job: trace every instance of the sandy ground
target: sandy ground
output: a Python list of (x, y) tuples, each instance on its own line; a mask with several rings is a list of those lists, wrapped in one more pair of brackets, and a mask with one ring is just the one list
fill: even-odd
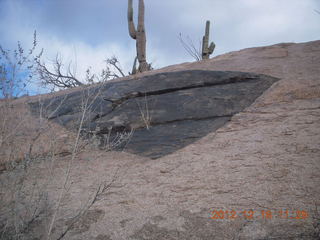
[[(194, 143), (172, 154), (156, 160), (151, 160), (123, 152), (104, 152), (88, 146), (74, 159), (67, 190), (63, 197), (61, 206), (58, 212), (52, 239), (56, 238), (69, 221), (88, 200), (100, 183), (113, 181), (110, 187), (71, 229), (65, 239), (167, 239), (319, 239), (320, 221), (320, 55), (320, 41), (299, 44), (282, 44), (266, 47), (247, 49), (222, 55), (206, 61), (172, 66), (152, 72), (187, 70), (194, 69), (242, 71), (262, 73), (282, 78), (244, 111), (234, 116), (228, 124)], [(30, 168), (27, 182), (36, 181), (40, 186), (44, 181), (49, 209), (54, 209), (59, 191), (63, 185), (66, 168), (70, 162), (71, 155), (61, 157), (58, 154), (53, 163), (52, 159), (33, 164)], [(229, 211), (230, 215), (237, 214), (238, 218), (210, 219), (216, 215), (215, 210)], [(34, 227), (35, 235), (42, 238), (49, 225), (45, 221)], [(295, 219), (297, 210), (304, 210), (309, 215), (302, 219)], [(2, 183), (11, 179), (8, 171), (0, 175)], [(279, 218), (279, 210), (289, 210), (289, 215)], [(73, 136), (66, 131), (58, 136)], [(267, 210), (271, 212), (272, 216), (266, 217)], [(246, 211), (247, 218), (239, 213)], [(71, 148), (61, 152), (72, 151), (72, 143)], [(248, 216), (253, 212), (253, 218)]]

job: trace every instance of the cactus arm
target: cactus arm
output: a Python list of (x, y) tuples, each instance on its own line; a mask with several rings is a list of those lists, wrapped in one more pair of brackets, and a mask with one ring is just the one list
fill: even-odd
[(133, 7), (132, 0), (128, 0), (128, 15), (127, 13), (128, 20), (128, 24), (129, 32), (130, 36), (134, 39), (136, 39), (136, 31), (133, 19)]
[(212, 41), (208, 49), (209, 50), (208, 53), (211, 54), (212, 54), (215, 48), (215, 43), (213, 42)]

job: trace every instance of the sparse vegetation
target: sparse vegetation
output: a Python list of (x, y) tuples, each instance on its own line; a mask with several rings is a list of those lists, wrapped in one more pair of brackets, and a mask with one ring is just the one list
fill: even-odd
[(179, 40), (182, 46), (185, 50), (191, 57), (197, 61), (200, 61), (205, 59), (209, 59), (210, 55), (214, 52), (215, 46), (214, 42), (211, 42), (209, 46), (210, 25), (210, 20), (206, 22), (205, 34), (202, 39), (202, 43), (200, 40), (198, 45), (197, 47), (189, 36), (185, 37), (184, 38), (181, 32), (179, 35)]
[(91, 84), (105, 81), (125, 76), (117, 57), (113, 56), (105, 60), (106, 66), (101, 72), (100, 74), (92, 73), (91, 66), (87, 68), (84, 79), (79, 79), (70, 62), (67, 66), (63, 61), (61, 55), (57, 54), (54, 60), (49, 64), (43, 61), (41, 57), (42, 57), (44, 50), (42, 49), (37, 55), (35, 52), (38, 44), (36, 30), (34, 33), (32, 47), (26, 51), (18, 41), (17, 48), (12, 51), (6, 49), (0, 45), (0, 98), (10, 99), (24, 95), (28, 95), (28, 91), (31, 81), (35, 86), (40, 84), (54, 91), (60, 89), (64, 89), (82, 86), (86, 84)]
[[(61, 60), (58, 56), (54, 63), (54, 72), (50, 71), (40, 59), (42, 51), (36, 57), (34, 54), (37, 44), (35, 32), (33, 46), (26, 55), (21, 43), (11, 56), (11, 52), (0, 47), (1, 53), (1, 94), (4, 99), (0, 103), (0, 170), (2, 174), (0, 183), (0, 238), (13, 240), (31, 238), (43, 234), (41, 239), (63, 239), (72, 228), (106, 192), (110, 189), (117, 178), (117, 172), (107, 183), (106, 179), (102, 179), (94, 186), (95, 190), (88, 194), (88, 201), (73, 211), (65, 224), (61, 226), (60, 222), (62, 201), (69, 192), (73, 182), (71, 173), (74, 167), (74, 162), (80, 151), (91, 139), (81, 139), (84, 130), (83, 123), (94, 101), (99, 97), (100, 91), (91, 91), (90, 86), (85, 86), (75, 77), (70, 68), (63, 74), (63, 65)], [(39, 99), (40, 110), (37, 123), (22, 105), (23, 112), (19, 112), (12, 98), (20, 96), (31, 80), (37, 79), (39, 73), (41, 78), (47, 84), (56, 88), (66, 88), (78, 86), (82, 86), (82, 105), (77, 134), (70, 133), (67, 139), (62, 143), (60, 132), (44, 118), (41, 95)], [(124, 76), (116, 56), (106, 60), (107, 67), (103, 71), (102, 76), (106, 79)], [(61, 153), (66, 158), (67, 166), (58, 173), (62, 181), (59, 189), (49, 189), (52, 181), (56, 176), (57, 162)], [(111, 150), (129, 140), (133, 135), (133, 130), (129, 133), (124, 133), (111, 139), (107, 139), (106, 150)], [(95, 82), (96, 77), (88, 68), (86, 77), (87, 83)], [(48, 115), (49, 117), (63, 106), (65, 99)], [(45, 175), (45, 179), (39, 179), (39, 176), (33, 176), (31, 172)], [(59, 197), (49, 198), (50, 193)], [(45, 166), (44, 170), (39, 168)], [(60, 149), (62, 145), (64, 150)]]
[(142, 122), (145, 124), (146, 129), (148, 129), (149, 130), (151, 126), (151, 117), (149, 109), (147, 96), (145, 94), (144, 99), (142, 106), (141, 106), (137, 100), (136, 102), (138, 106)]
[(121, 67), (118, 59), (114, 56), (105, 60), (106, 66), (104, 70), (103, 68), (100, 74), (92, 73), (91, 69), (92, 68), (88, 67), (85, 74), (85, 77), (82, 81), (78, 78), (76, 73), (73, 69), (70, 62), (66, 67), (62, 60), (61, 56), (57, 55), (55, 59), (48, 68), (47, 64), (40, 59), (36, 59), (37, 73), (42, 84), (47, 87), (50, 87), (53, 91), (59, 89), (64, 89), (82, 86), (86, 84), (91, 84), (105, 81), (125, 76)]
[(178, 37), (181, 44), (185, 50), (191, 57), (197, 61), (200, 61), (202, 57), (201, 51), (202, 45), (201, 47), (201, 42), (200, 40), (197, 48), (194, 43), (190, 37), (188, 36), (184, 38), (181, 32)]
[[(71, 213), (64, 225), (60, 225), (62, 212), (61, 208), (63, 199), (68, 195), (74, 181), (71, 173), (75, 167), (75, 162), (81, 150), (87, 145), (87, 141), (91, 142), (91, 139), (86, 140), (81, 138), (84, 130), (83, 124), (92, 105), (101, 92), (97, 91), (91, 91), (91, 87), (85, 87), (82, 92), (82, 107), (77, 134), (70, 133), (67, 143), (61, 140), (61, 133), (43, 117), (45, 115), (40, 111), (38, 121), (34, 123), (29, 136), (22, 138), (24, 142), (24, 148), (17, 149), (20, 132), (26, 132), (25, 128), (30, 125), (30, 116), (22, 113), (17, 118), (17, 111), (11, 105), (5, 104), (1, 104), (1, 133), (0, 152), (2, 156), (9, 156), (5, 159), (1, 159), (2, 166), (4, 165), (0, 187), (0, 239), (23, 239), (28, 236), (33, 237), (40, 233), (44, 234), (41, 239), (63, 239), (72, 228), (89, 210), (93, 205), (101, 199), (101, 196), (106, 194), (118, 177), (117, 171), (110, 180), (102, 179), (93, 187), (95, 190), (88, 193), (88, 200)], [(109, 139), (105, 147), (111, 150), (127, 141), (132, 137), (133, 130), (129, 133), (125, 133), (121, 134), (115, 138)], [(60, 145), (63, 144), (65, 150), (62, 152), (67, 166), (57, 172), (59, 155), (62, 150)], [(61, 182), (58, 189), (50, 189), (51, 183), (58, 173)], [(45, 179), (39, 179), (39, 176), (33, 176), (34, 171), (41, 175), (45, 175)], [(47, 197), (52, 194), (59, 197), (51, 198)], [(57, 108), (63, 106), (64, 98)], [(39, 149), (43, 149), (42, 154), (39, 154)], [(39, 105), (41, 105), (41, 99), (39, 99)], [(43, 107), (41, 111), (47, 111)], [(40, 226), (41, 230), (36, 227)], [(44, 169), (40, 169), (41, 165)]]
[(27, 89), (27, 85), (34, 79), (35, 61), (39, 60), (42, 54), (42, 50), (37, 56), (35, 52), (37, 45), (37, 35), (35, 30), (33, 37), (32, 47), (26, 51), (18, 41), (17, 48), (12, 51), (6, 49), (0, 45), (0, 98), (10, 99), (16, 97), (23, 95), (28, 93)]

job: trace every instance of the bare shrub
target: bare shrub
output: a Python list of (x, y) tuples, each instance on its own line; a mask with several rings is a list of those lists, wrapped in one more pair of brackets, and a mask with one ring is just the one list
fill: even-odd
[(141, 119), (145, 125), (145, 126), (149, 131), (151, 124), (151, 115), (149, 109), (148, 100), (146, 95), (145, 94), (144, 99), (142, 106), (141, 106), (137, 100), (136, 103), (137, 103), (139, 110)]
[[(0, 239), (32, 239), (36, 238), (57, 239), (63, 239), (72, 228), (88, 211), (111, 187), (117, 178), (117, 173), (108, 181), (102, 179), (93, 187), (97, 190), (89, 192), (88, 201), (73, 211), (63, 227), (59, 224), (64, 217), (61, 207), (63, 198), (69, 193), (73, 181), (71, 173), (78, 155), (86, 141), (82, 140), (83, 124), (95, 100), (100, 95), (100, 91), (89, 86), (82, 86), (82, 96), (81, 113), (77, 133), (67, 133), (68, 137), (64, 137), (66, 130), (61, 128), (45, 119), (43, 112), (47, 110), (43, 108), (41, 96), (39, 96), (40, 113), (38, 117), (31, 116), (26, 103), (20, 99), (14, 100), (14, 96), (19, 96), (17, 89), (20, 88), (19, 84), (24, 83), (25, 79), (14, 77), (23, 68), (15, 68), (14, 76), (8, 80), (8, 76), (4, 70), (8, 65), (4, 64), (1, 70), (4, 83), (9, 83), (8, 87), (1, 84), (5, 99), (0, 100), (0, 228)], [(133, 131), (121, 134), (105, 142), (105, 149), (111, 150), (131, 138)], [(24, 51), (18, 43), (19, 49), (15, 59), (22, 59), (21, 65), (18, 60), (18, 67), (30, 62), (24, 56)], [(67, 166), (62, 169), (56, 164), (62, 152)], [(60, 75), (59, 79), (68, 76), (62, 81), (69, 82), (72, 70)], [(88, 69), (87, 74), (87, 80), (94, 83), (95, 75)], [(115, 56), (108, 63), (121, 69)], [(61, 177), (57, 180), (61, 181), (58, 189), (51, 186), (57, 179), (57, 172)], [(62, 62), (56, 58), (57, 71), (62, 71)], [(27, 65), (30, 72), (30, 78), (34, 78), (33, 66)], [(63, 99), (59, 105), (50, 113), (52, 114), (61, 107), (66, 99)], [(109, 76), (113, 70), (107, 69), (103, 76)], [(33, 60), (40, 63), (40, 55)], [(3, 54), (8, 57), (7, 52), (1, 48)], [(123, 73), (119, 74), (111, 77), (121, 77)], [(30, 49), (29, 54), (33, 53), (34, 49)], [(6, 60), (10, 60), (9, 56)], [(50, 77), (54, 77), (48, 73)]]
[(197, 61), (200, 61), (202, 58), (202, 44), (200, 40), (199, 39), (199, 44), (195, 45), (191, 38), (189, 36), (183, 37), (184, 36), (180, 33), (178, 38), (182, 46), (189, 55)]
[[(61, 209), (62, 201), (69, 192), (73, 182), (72, 173), (78, 155), (85, 141), (81, 137), (81, 133), (84, 131), (83, 124), (96, 98), (101, 94), (100, 91), (89, 87), (83, 87), (82, 92), (81, 117), (80, 115), (78, 130), (68, 141), (68, 153), (65, 158), (66, 167), (58, 171), (59, 177), (59, 188), (53, 188), (51, 186), (57, 177), (57, 162), (62, 144), (66, 146), (66, 142), (59, 142), (59, 132), (56, 125), (53, 125), (44, 118), (41, 112), (39, 114), (38, 122), (33, 124), (37, 127), (33, 128), (34, 134), (27, 142), (25, 137), (24, 140), (28, 146), (21, 150), (22, 154), (20, 159), (16, 161), (17, 157), (16, 152), (12, 151), (11, 157), (12, 162), (7, 164), (7, 168), (0, 176), (0, 239), (27, 239), (42, 236), (41, 238), (52, 239), (63, 239), (73, 227), (89, 210), (111, 187), (118, 177), (117, 173), (109, 180), (102, 179), (94, 186), (95, 190), (88, 194), (87, 201), (76, 209), (68, 216), (68, 221), (64, 221), (63, 211)], [(2, 131), (12, 135), (6, 135), (2, 142), (1, 151), (5, 145), (8, 139), (12, 139), (12, 145), (20, 137), (16, 135), (25, 131), (24, 127), (30, 125), (30, 119), (26, 117), (27, 121), (23, 121), (15, 127), (10, 125), (10, 129), (6, 124), (0, 124), (7, 128)], [(132, 132), (120, 134), (115, 138), (109, 139), (104, 148), (111, 150), (131, 138), (133, 131)], [(19, 115), (19, 110), (15, 109), (16, 105), (12, 102), (11, 108), (7, 109), (13, 117)], [(43, 154), (39, 154), (34, 149), (41, 147), (40, 145), (45, 142), (47, 147)], [(62, 99), (62, 103), (56, 107), (60, 108), (66, 99)], [(0, 117), (0, 120), (8, 121), (8, 119)], [(41, 98), (38, 103), (41, 107)], [(65, 225), (61, 225), (62, 219)], [(40, 169), (41, 165), (45, 169)], [(53, 109), (54, 112), (59, 109)]]
[(49, 64), (45, 63), (39, 58), (36, 62), (36, 71), (42, 84), (47, 87), (49, 87), (53, 91), (60, 89), (64, 89), (82, 86), (86, 84), (91, 84), (95, 83), (102, 82), (113, 79), (123, 77), (125, 76), (119, 62), (118, 58), (114, 56), (105, 60), (106, 66), (104, 69), (102, 69), (100, 74), (92, 73), (91, 67), (87, 68), (84, 79), (80, 79), (78, 78), (75, 70), (72, 66), (71, 61), (67, 65), (63, 63), (62, 57), (58, 53), (55, 59)]
[(20, 96), (25, 93), (27, 93), (26, 88), (34, 76), (33, 71), (35, 68), (34, 62), (39, 60), (42, 54), (42, 50), (38, 55), (35, 55), (35, 52), (37, 44), (37, 36), (36, 31), (34, 33), (32, 47), (26, 51), (23, 48), (20, 42), (17, 43), (17, 48), (12, 51), (4, 49), (0, 44), (0, 98), (10, 99), (11, 98)]
[(125, 75), (123, 72), (122, 67), (120, 65), (119, 61), (116, 56), (112, 56), (112, 57), (105, 60), (105, 61), (107, 64), (106, 68), (107, 69), (103, 70), (107, 72), (103, 75), (107, 76), (108, 79), (113, 78), (117, 78), (124, 77)]
[[(33, 225), (45, 217), (49, 210), (48, 193), (45, 188), (50, 181), (50, 177), (45, 181), (41, 181), (35, 176), (29, 173), (41, 162), (47, 164), (54, 160), (55, 156), (55, 141), (49, 140), (48, 136), (55, 138), (57, 137), (49, 131), (49, 127), (44, 120), (40, 118), (35, 123), (24, 107), (24, 104), (20, 104), (12, 100), (5, 100), (0, 106), (1, 113), (0, 120), (1, 125), (0, 129), (1, 133), (0, 152), (2, 157), (1, 162), (3, 173), (0, 173), (1, 180), (0, 181), (0, 233), (1, 239), (24, 239), (26, 235), (30, 234)], [(40, 149), (44, 147), (43, 143), (47, 141), (50, 142), (49, 151), (44, 154), (40, 154)]]
[(89, 142), (94, 146), (99, 149), (103, 150), (108, 151), (116, 150), (121, 148), (124, 149), (125, 147), (130, 141), (134, 133), (134, 129), (132, 128), (129, 130), (124, 129), (121, 131), (114, 131), (115, 133), (113, 134), (113, 129), (111, 126), (106, 134), (102, 134), (100, 133), (100, 129), (98, 128), (90, 133)]

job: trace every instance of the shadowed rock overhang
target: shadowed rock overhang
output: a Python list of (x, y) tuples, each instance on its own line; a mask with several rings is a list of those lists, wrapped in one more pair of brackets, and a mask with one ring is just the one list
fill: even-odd
[(82, 137), (90, 137), (94, 135), (99, 137), (101, 145), (107, 141), (111, 142), (133, 130), (132, 136), (118, 145), (116, 149), (124, 149), (129, 152), (152, 158), (159, 158), (182, 148), (224, 125), (235, 114), (252, 104), (254, 100), (279, 79), (265, 75), (250, 73), (222, 71), (213, 71), (191, 70), (193, 71), (172, 72), (162, 73), (129, 80), (115, 81), (95, 86), (78, 89), (73, 92), (51, 97), (39, 102), (30, 103), (32, 113), (39, 116), (40, 112), (45, 117), (62, 125), (68, 129), (75, 131), (79, 126), (84, 107), (86, 107), (85, 116), (82, 127)]

